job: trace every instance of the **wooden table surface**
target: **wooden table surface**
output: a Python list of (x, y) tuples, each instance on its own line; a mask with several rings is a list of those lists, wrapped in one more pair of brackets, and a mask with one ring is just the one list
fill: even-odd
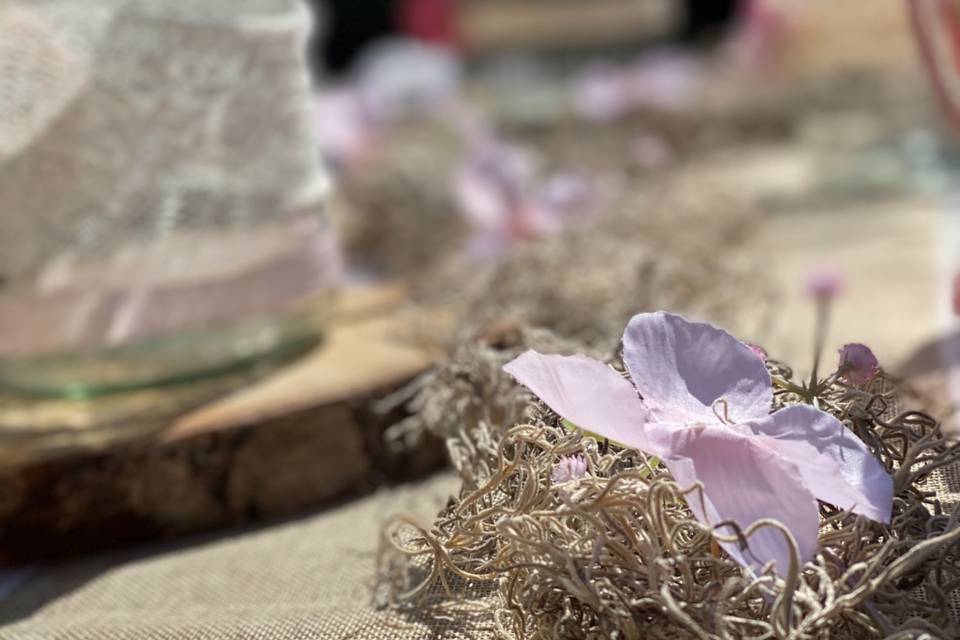
[[(84, 428), (83, 419), (59, 429), (46, 424), (43, 437), (31, 448), (7, 435), (2, 442), (0, 462), (0, 565), (86, 552), (255, 520), (283, 517), (367, 492), (384, 483), (422, 475), (444, 464), (444, 450), (439, 440), (427, 439), (415, 447), (397, 450), (384, 443), (385, 430), (404, 416), (402, 408), (383, 414), (375, 408), (376, 402), (434, 364), (442, 353), (410, 338), (411, 331), (433, 325), (423, 313), (408, 314), (406, 291), (393, 285), (341, 291), (324, 343), (313, 352), (292, 364), (228, 394), (224, 388), (212, 388), (209, 398), (196, 396), (191, 411), (137, 425), (118, 424), (113, 430)], [(50, 421), (84, 414), (84, 408), (60, 401), (44, 414)], [(28, 415), (31, 408), (20, 406), (20, 415)]]

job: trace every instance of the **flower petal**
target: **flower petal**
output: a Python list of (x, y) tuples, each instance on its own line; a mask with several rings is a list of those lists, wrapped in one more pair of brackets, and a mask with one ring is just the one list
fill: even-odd
[(648, 435), (645, 426), (649, 418), (649, 413), (630, 382), (606, 365), (582, 355), (572, 356), (544, 355), (530, 350), (504, 366), (504, 370), (529, 389), (558, 414), (578, 426), (620, 443), (658, 455), (664, 454)]
[(813, 407), (802, 405), (784, 408), (766, 418), (737, 425), (737, 429), (763, 437), (763, 441), (771, 448), (798, 467), (803, 478), (815, 495), (823, 501), (883, 523), (890, 523), (893, 493), (893, 482), (889, 473), (865, 444), (834, 417)]
[[(755, 440), (738, 434), (724, 427), (700, 426), (673, 431), (673, 447), (677, 457), (663, 460), (676, 481), (684, 490), (698, 480), (703, 486), (702, 496), (697, 490), (687, 494), (687, 502), (695, 516), (703, 523), (713, 527), (723, 521), (732, 520), (743, 530), (760, 519), (772, 518), (785, 525), (797, 541), (801, 561), (807, 561), (817, 548), (819, 520), (816, 500), (803, 481), (796, 466)], [(785, 575), (790, 565), (792, 552), (782, 532), (772, 527), (762, 527), (750, 534), (745, 549), (738, 543), (720, 542), (721, 546), (735, 559), (747, 568), (757, 570), (772, 559), (779, 575)], [(718, 532), (729, 535), (735, 533), (732, 527), (721, 527)]]
[[(717, 412), (736, 422), (767, 416), (773, 397), (770, 377), (763, 362), (743, 343), (724, 331), (709, 324), (690, 322), (680, 316), (663, 312), (635, 315), (628, 324), (623, 337), (625, 363), (646, 404), (658, 418), (669, 422), (718, 421)], [(716, 401), (725, 400), (725, 407)]]

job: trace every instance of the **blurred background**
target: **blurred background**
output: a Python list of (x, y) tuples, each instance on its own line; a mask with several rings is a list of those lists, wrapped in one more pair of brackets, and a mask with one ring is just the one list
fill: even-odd
[(419, 427), (417, 396), (435, 370), (464, 349), (510, 350), (524, 331), (548, 331), (572, 351), (611, 355), (631, 314), (662, 308), (717, 323), (805, 376), (811, 371), (816, 310), (810, 282), (832, 282), (825, 362), (845, 343), (865, 343), (903, 384), (908, 400), (952, 425), (960, 392), (958, 167), (960, 4), (949, 0), (590, 0), (0, 0), (0, 565), (0, 636), (15, 638), (304, 637), (374, 637), (369, 593), (379, 526), (390, 512), (409, 510), (430, 519), (454, 489), (440, 435)]

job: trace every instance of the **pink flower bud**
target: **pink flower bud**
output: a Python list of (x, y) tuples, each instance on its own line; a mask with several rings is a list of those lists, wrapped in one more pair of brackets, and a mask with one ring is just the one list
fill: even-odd
[(842, 273), (838, 270), (830, 268), (820, 268), (809, 275), (806, 284), (806, 289), (809, 295), (819, 300), (828, 300), (833, 298), (840, 294), (844, 290), (846, 282)]
[(856, 343), (845, 344), (840, 350), (838, 369), (842, 370), (841, 376), (855, 386), (863, 386), (870, 381), (879, 369), (878, 361), (870, 348), (862, 344)]
[(557, 483), (565, 482), (570, 480), (584, 477), (587, 473), (587, 467), (586, 462), (582, 455), (564, 456), (556, 463), (551, 474), (551, 478), (552, 482)]

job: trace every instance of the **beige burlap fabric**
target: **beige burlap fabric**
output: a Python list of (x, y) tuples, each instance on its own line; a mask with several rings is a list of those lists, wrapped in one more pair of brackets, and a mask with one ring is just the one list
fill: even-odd
[[(242, 531), (77, 560), (36, 570), (0, 604), (0, 640), (171, 640), (185, 638), (200, 640), (317, 640), (321, 639), (410, 640), (474, 638), (484, 640), (492, 636), (476, 629), (464, 629), (461, 619), (405, 619), (388, 616), (373, 605), (378, 536), (385, 519), (396, 513), (412, 514), (428, 524), (459, 485), (457, 478), (447, 472), (420, 483), (389, 490), (302, 519), (256, 530)], [(954, 465), (934, 474), (929, 485), (951, 509), (960, 501), (960, 468)], [(960, 618), (960, 602), (956, 602), (953, 613)]]
[[(960, 465), (953, 464), (938, 470), (931, 475), (929, 482), (929, 490), (934, 491), (942, 503), (945, 511), (951, 512), (960, 505)], [(960, 620), (960, 596), (955, 596), (950, 599), (950, 611), (953, 620)]]
[(68, 562), (38, 570), (0, 604), (0, 638), (14, 640), (207, 640), (268, 639), (287, 640), (354, 639), (368, 640), (476, 637), (459, 633), (452, 622), (424, 624), (388, 618), (371, 604), (378, 536), (384, 519), (399, 511), (415, 514), (429, 523), (458, 485), (453, 475), (441, 474), (418, 484), (388, 490), (309, 517), (271, 527)]

